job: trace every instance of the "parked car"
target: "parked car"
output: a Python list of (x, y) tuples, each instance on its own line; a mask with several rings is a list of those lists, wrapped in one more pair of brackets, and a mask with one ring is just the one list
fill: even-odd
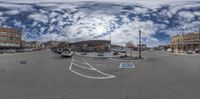
[(200, 49), (196, 48), (198, 49), (195, 49), (195, 53), (200, 53)]
[(87, 55), (87, 52), (84, 52), (80, 55)]
[(4, 53), (15, 53), (17, 51), (13, 49), (9, 49), (4, 51), (6, 52)]
[(188, 50), (187, 53), (188, 54), (193, 54), (193, 51), (192, 50)]
[(111, 54), (115, 55), (119, 55), (118, 51), (116, 50), (111, 52), (113, 53)]
[(3, 54), (5, 52), (2, 50), (0, 50), (0, 54)]
[(181, 50), (180, 52), (179, 50), (179, 53), (183, 53), (185, 52)]
[(25, 51), (23, 52), (32, 52), (33, 50), (29, 48), (27, 48), (23, 50)]
[(62, 54), (63, 50), (62, 48), (58, 48), (57, 51), (58, 54)]
[(25, 52), (24, 49), (16, 49), (16, 52), (22, 53)]
[(119, 53), (126, 53), (126, 50), (125, 49), (121, 49), (120, 48)]
[(174, 51), (170, 48), (166, 50), (168, 51), (166, 52), (172, 52)]
[(57, 53), (57, 49), (56, 48), (52, 48), (51, 50), (56, 53)]
[(72, 57), (73, 56), (73, 52), (71, 50), (67, 49), (63, 49), (62, 53), (62, 57)]

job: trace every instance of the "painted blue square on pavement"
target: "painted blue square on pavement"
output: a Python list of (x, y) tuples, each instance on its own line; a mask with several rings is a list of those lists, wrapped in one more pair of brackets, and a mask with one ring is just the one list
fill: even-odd
[(119, 67), (120, 68), (135, 68), (135, 65), (132, 63), (121, 63)]

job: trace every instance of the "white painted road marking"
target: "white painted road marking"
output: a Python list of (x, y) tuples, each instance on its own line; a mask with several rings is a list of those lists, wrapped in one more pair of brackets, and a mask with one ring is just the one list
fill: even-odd
[[(95, 79), (107, 79), (116, 77), (116, 76), (104, 73), (95, 68), (91, 65), (84, 59), (81, 57), (81, 58), (84, 62), (85, 63), (81, 62), (79, 63), (86, 64), (91, 67), (89, 68), (85, 67), (77, 64), (73, 62), (77, 62), (78, 64), (79, 61), (72, 59), (71, 64), (70, 62), (69, 70), (74, 73), (78, 75), (86, 78)], [(105, 77), (95, 77), (83, 74), (80, 73), (72, 69), (73, 64), (74, 65), (80, 67), (84, 69), (92, 70), (97, 72), (103, 75), (105, 75)]]
[(109, 58), (110, 60), (117, 61), (122, 61), (126, 62), (131, 61), (143, 61), (141, 60), (129, 60), (117, 59)]
[(121, 63), (119, 67), (120, 68), (135, 68), (135, 65), (132, 63)]

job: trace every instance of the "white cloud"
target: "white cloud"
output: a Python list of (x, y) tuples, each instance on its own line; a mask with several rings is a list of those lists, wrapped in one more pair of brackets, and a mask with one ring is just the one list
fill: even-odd
[(55, 12), (51, 12), (49, 15), (49, 18), (53, 18), (57, 16), (59, 14)]
[[(16, 0), (18, 1), (14, 0), (10, 0), (6, 2), (13, 2), (28, 3), (33, 3), (48, 2), (74, 2), (87, 1), (91, 1), (106, 2), (124, 2), (128, 3), (126, 2), (133, 3), (139, 3), (154, 4), (161, 4), (171, 2), (178, 2), (183, 1), (181, 2), (185, 1), (189, 1), (187, 0), (161, 0), (163, 1), (157, 0), (66, 0), (68, 1), (64, 0), (55, 0), (57, 1), (53, 0)], [(192, 1), (199, 1), (197, 0), (189, 0)], [(1, 1), (6, 1), (4, 0), (0, 0)]]
[(29, 15), (29, 18), (34, 20), (37, 21), (45, 23), (49, 22), (48, 21), (48, 17), (47, 16), (43, 14), (39, 14), (35, 13), (36, 14)]
[(14, 23), (14, 25), (20, 27), (21, 25), (21, 21), (14, 20), (15, 25)]
[(200, 17), (200, 12), (195, 11), (194, 13), (193, 11), (194, 15), (195, 15)]
[(15, 15), (19, 13), (19, 10), (12, 10), (10, 11), (6, 11), (5, 13), (9, 15)]
[(110, 26), (112, 21), (115, 20), (115, 16), (114, 15), (110, 15), (102, 13), (98, 13), (97, 12), (93, 13), (89, 15), (87, 13), (83, 13), (76, 15), (75, 20), (77, 17), (86, 16), (88, 17), (84, 17), (80, 20), (76, 22), (71, 26), (65, 28), (64, 31), (66, 31), (68, 34), (69, 38), (73, 38), (77, 39), (75, 38), (86, 39), (91, 39), (96, 36), (101, 35), (103, 33), (105, 33), (110, 30)]
[[(170, 11), (173, 15), (174, 14), (178, 11), (184, 8), (185, 9), (193, 8), (198, 7), (200, 6), (200, 4), (199, 3), (195, 3), (191, 1), (189, 2), (190, 1), (186, 2), (182, 1), (183, 2), (178, 2), (169, 4), (170, 6)], [(200, 0), (195, 0), (198, 1)]]
[(147, 8), (143, 8), (137, 7), (134, 9), (134, 13), (138, 13), (137, 14), (141, 13), (145, 13), (149, 10)]
[(67, 39), (67, 38), (63, 36), (58, 34), (53, 33), (51, 34), (45, 34), (41, 36), (41, 42), (44, 42), (52, 40), (57, 41), (66, 41)]
[(192, 12), (186, 11), (182, 11), (180, 12), (179, 13), (180, 17), (182, 17), (186, 19), (188, 21), (192, 20), (194, 18), (194, 14)]
[[(136, 20), (131, 22), (130, 22), (126, 24), (123, 24), (120, 28), (116, 29), (111, 33), (112, 37), (112, 43), (114, 44), (118, 44), (123, 45), (129, 41), (133, 41), (133, 42), (136, 46), (138, 43), (139, 30), (143, 31), (142, 32), (142, 36), (143, 38), (147, 38), (148, 40), (144, 42), (144, 41), (142, 42), (148, 44), (149, 46), (153, 46), (157, 45), (159, 41), (156, 39), (150, 36), (150, 35), (154, 34), (157, 29), (157, 27), (152, 21), (148, 21), (144, 22), (142, 21)], [(108, 39), (109, 37), (109, 35), (108, 35), (104, 37), (104, 39)]]
[[(40, 31), (40, 37), (41, 41), (56, 40), (85, 40), (94, 39), (94, 37), (99, 37), (96, 39), (109, 39), (109, 35), (110, 34), (106, 33), (111, 31), (112, 35), (112, 44), (124, 44), (129, 41), (133, 41), (136, 45), (138, 42), (138, 31), (142, 29), (142, 36), (148, 40), (143, 42), (150, 46), (154, 46), (163, 42), (150, 36), (155, 33), (159, 29), (165, 29), (166, 24), (157, 24), (153, 23), (154, 19), (143, 19), (147, 21), (142, 21), (141, 22), (142, 18), (136, 15), (146, 13), (150, 9), (156, 12), (154, 14), (150, 13), (143, 15), (149, 17), (154, 15), (157, 19), (155, 20), (161, 22), (170, 23), (169, 19), (163, 20), (167, 16), (170, 18), (178, 11), (184, 8), (188, 9), (191, 7), (198, 7), (199, 4), (190, 3), (186, 2), (177, 3), (173, 3), (169, 5), (170, 7), (169, 11), (164, 9), (161, 13), (156, 13), (157, 8), (162, 8), (161, 2), (155, 0), (155, 2), (145, 0), (141, 1), (137, 1), (133, 0), (132, 3), (140, 3), (141, 8), (135, 6), (128, 3), (129, 6), (133, 6), (135, 8), (131, 10), (122, 10), (123, 6), (127, 5), (127, 3), (120, 3), (120, 5), (110, 5), (114, 2), (106, 4), (107, 3), (101, 3), (105, 6), (99, 5), (95, 6), (91, 6), (91, 9), (85, 8), (78, 8), (91, 5), (82, 2), (76, 3), (37, 3), (38, 6), (47, 7), (51, 9), (38, 9), (33, 9), (31, 5), (23, 5), (22, 8), (17, 4), (6, 4), (2, 7), (10, 8), (10, 12), (2, 12), (4, 13), (17, 14), (23, 11), (29, 11), (24, 9), (38, 10), (27, 17), (34, 20), (32, 27), (37, 26), (42, 27), (37, 31)], [(178, 18), (181, 20), (177, 20), (181, 25), (168, 30), (164, 31), (171, 36), (182, 32), (182, 30), (192, 31), (192, 30), (200, 25), (200, 21), (188, 23), (187, 21), (194, 19), (194, 16), (200, 16), (198, 11), (193, 12), (185, 11), (180, 11)], [(134, 21), (130, 20), (128, 16), (131, 13), (135, 13)], [(21, 25), (26, 30), (26, 24), (21, 23), (17, 20), (15, 25)], [(5, 21), (7, 17), (0, 17), (0, 21), (3, 22)], [(60, 29), (62, 32), (56, 33), (51, 31)], [(126, 11), (126, 14), (119, 15), (120, 11)], [(28, 33), (22, 38), (25, 38), (27, 34), (31, 34), (35, 37), (38, 35), (34, 34)], [(112, 32), (112, 26), (117, 27)], [(45, 29), (48, 29), (46, 34), (43, 33)], [(55, 11), (63, 12), (65, 14), (61, 14)], [(40, 22), (45, 23), (45, 25), (40, 25)], [(73, 24), (70, 26), (64, 26), (67, 24)], [(153, 3), (157, 6), (148, 6), (153, 4)], [(36, 0), (32, 2), (40, 2)], [(50, 24), (46, 24), (49, 20)], [(116, 20), (121, 21), (116, 23)], [(120, 16), (117, 18), (116, 14)], [(124, 2), (129, 0), (123, 0)], [(167, 0), (163, 1), (167, 3)], [(150, 5), (146, 4), (150, 2)], [(97, 3), (91, 3), (92, 5)], [(157, 3), (161, 3), (158, 6)], [(54, 22), (59, 24), (53, 24)], [(162, 18), (156, 17), (161, 16)], [(68, 20), (73, 22), (68, 22)], [(174, 2), (177, 0), (173, 0)]]

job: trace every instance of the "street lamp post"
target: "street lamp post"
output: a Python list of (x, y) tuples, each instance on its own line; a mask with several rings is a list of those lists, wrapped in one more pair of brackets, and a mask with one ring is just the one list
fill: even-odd
[(200, 50), (200, 27), (199, 29), (199, 52)]
[(110, 53), (111, 51), (111, 32), (110, 34), (110, 38), (109, 36), (110, 42), (110, 46), (109, 47)]
[(139, 30), (139, 58), (141, 59), (142, 58), (141, 53), (141, 30)]

